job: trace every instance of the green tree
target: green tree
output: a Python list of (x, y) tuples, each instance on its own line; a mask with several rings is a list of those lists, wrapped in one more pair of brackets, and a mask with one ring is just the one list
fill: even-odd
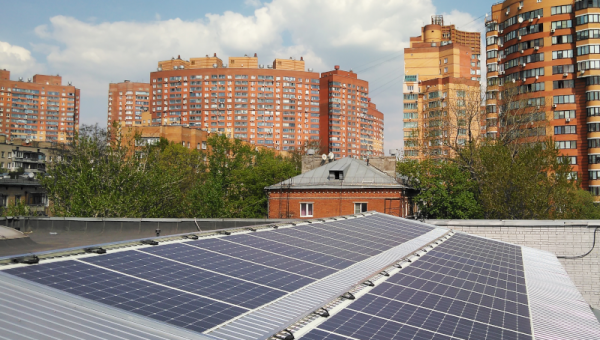
[(433, 219), (475, 219), (482, 217), (482, 210), (476, 198), (476, 183), (470, 178), (469, 174), (461, 170), (455, 163), (451, 163), (432, 160), (416, 161), (407, 160), (398, 164), (396, 171), (409, 178), (409, 185), (418, 190), (419, 194), (415, 198), (423, 217)]
[(299, 173), (290, 159), (276, 156), (272, 151), (259, 151), (250, 145), (237, 140), (231, 140), (222, 135), (212, 135), (208, 141), (208, 151), (201, 152), (161, 139), (158, 143), (148, 144), (138, 136), (123, 136), (118, 125), (113, 125), (110, 137), (106, 130), (93, 126), (82, 126), (71, 143), (59, 146), (53, 161), (48, 166), (48, 175), (41, 180), (53, 205), (53, 215), (72, 217), (115, 217), (172, 218), (197, 217), (205, 218), (266, 217), (267, 198), (263, 188)]

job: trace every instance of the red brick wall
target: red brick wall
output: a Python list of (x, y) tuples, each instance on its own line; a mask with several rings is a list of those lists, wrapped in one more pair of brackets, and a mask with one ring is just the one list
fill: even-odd
[(404, 217), (410, 214), (408, 210), (408, 199), (402, 197), (402, 189), (357, 189), (333, 190), (300, 190), (280, 191), (273, 190), (268, 192), (269, 200), (269, 207), (268, 218), (292, 218), (294, 219), (305, 218), (300, 216), (300, 203), (313, 203), (313, 216), (306, 219), (331, 217), (354, 214), (354, 203), (368, 203), (368, 211), (374, 211)]

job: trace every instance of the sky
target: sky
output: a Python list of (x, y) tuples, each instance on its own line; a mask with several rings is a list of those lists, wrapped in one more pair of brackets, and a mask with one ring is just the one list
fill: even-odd
[(180, 56), (185, 59), (216, 53), (225, 60), (229, 57), (258, 54), (260, 64), (268, 64), (276, 58), (303, 57), (307, 67), (325, 73), (338, 65), (344, 70), (353, 69), (361, 79), (369, 81), (371, 99), (385, 115), (385, 151), (402, 147), (402, 107), (403, 49), (407, 47), (410, 36), (420, 36), (420, 29), (435, 14), (444, 15), (446, 24), (454, 24), (461, 30), (483, 32), (484, 17), (496, 0), (465, 0), (461, 1), (433, 0), (224, 0), (217, 1), (191, 0), (182, 1), (130, 0), (78, 1), (68, 0), (21, 0), (2, 2), (3, 18), (0, 22), (0, 69), (10, 70), (12, 79), (29, 78), (36, 74), (61, 74), (64, 83), (70, 81), (81, 90), (81, 124), (107, 124), (108, 83), (126, 80), (148, 82), (150, 72), (156, 70), (158, 61)]

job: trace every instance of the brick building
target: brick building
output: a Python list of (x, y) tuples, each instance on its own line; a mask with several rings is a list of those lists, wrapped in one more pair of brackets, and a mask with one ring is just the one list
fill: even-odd
[(69, 84), (63, 85), (61, 76), (36, 75), (31, 79), (10, 80), (10, 70), (0, 70), (0, 131), (11, 139), (16, 138), (41, 141), (63, 142), (69, 140), (78, 129), (79, 125), (80, 90)]
[[(405, 79), (403, 87), (404, 141), (405, 150), (404, 157), (411, 159), (435, 158), (449, 155), (448, 141), (462, 142), (469, 133), (468, 128), (457, 124), (465, 110), (476, 105), (475, 110), (478, 114), (481, 109), (481, 97), (480, 32), (459, 32), (453, 25), (445, 26), (442, 16), (433, 16), (431, 24), (423, 27), (421, 37), (410, 37), (410, 47), (404, 49)], [(471, 134), (480, 135), (481, 125), (471, 127)], [(465, 108), (448, 103), (465, 103)]]
[[(352, 158), (345, 158), (335, 161), (323, 160), (319, 157), (311, 163), (318, 166), (310, 171), (303, 165), (303, 174), (266, 188), (268, 199), (268, 218), (298, 218), (303, 219), (331, 217), (359, 213), (369, 211), (376, 211), (398, 216), (405, 217), (413, 214), (414, 210), (409, 197), (413, 195), (413, 190), (402, 184), (395, 177), (395, 158), (380, 158), (374, 158), (367, 162)], [(381, 170), (387, 168), (387, 173)]]
[(180, 58), (159, 62), (157, 71), (150, 74), (152, 90), (150, 104), (153, 125), (183, 125), (225, 134), (229, 137), (243, 140), (255, 145), (272, 147), (278, 150), (295, 150), (310, 141), (315, 141), (319, 139), (320, 118), (319, 113), (319, 74), (305, 69), (304, 61), (276, 59), (272, 65), (259, 65), (257, 56), (251, 57), (230, 57), (228, 68), (216, 55), (212, 57), (193, 58), (188, 61)]
[[(311, 142), (319, 142), (325, 151), (334, 153), (338, 158), (348, 156), (358, 158), (383, 155), (384, 116), (368, 98), (368, 82), (361, 80), (352, 72), (336, 70), (320, 74), (306, 68), (304, 59), (275, 59), (272, 64), (259, 64), (258, 56), (230, 57), (228, 65), (215, 55), (211, 57), (184, 59), (180, 57), (158, 62), (157, 71), (150, 74), (150, 84), (124, 82), (110, 85), (108, 119), (109, 124), (117, 120), (123, 126), (157, 126), (180, 125), (226, 135), (255, 145), (268, 147), (281, 151), (296, 150)], [(139, 98), (137, 92), (145, 92), (144, 87), (148, 86), (149, 97), (148, 101), (149, 125), (143, 115), (145, 99)]]
[(320, 78), (321, 92), (320, 102), (321, 124), (320, 138), (322, 145), (338, 158), (348, 157), (361, 158), (366, 158), (370, 156), (383, 156), (383, 114), (377, 110), (375, 105), (370, 103), (369, 92), (369, 83), (364, 80), (358, 79), (358, 75), (351, 71), (340, 70), (339, 66), (335, 66), (335, 70), (322, 73)]
[(108, 113), (107, 126), (110, 128), (115, 121), (120, 123), (124, 126), (142, 126), (143, 123), (142, 118), (143, 113), (149, 111), (150, 83), (142, 83), (126, 81), (119, 83), (113, 83), (109, 84), (108, 106)]
[[(534, 124), (538, 125), (536, 136), (552, 137), (562, 156), (570, 162), (574, 176), (581, 180), (584, 189), (589, 189), (598, 202), (600, 198), (600, 60), (599, 28), (600, 3), (595, 0), (574, 1), (568, 0), (532, 1), (506, 0), (492, 5), (491, 14), (486, 20), (487, 78), (487, 121), (497, 120), (503, 105), (498, 94), (503, 92), (508, 87), (520, 87), (522, 94), (514, 100), (536, 101), (537, 109)], [(488, 127), (488, 134), (497, 133), (501, 126)]]

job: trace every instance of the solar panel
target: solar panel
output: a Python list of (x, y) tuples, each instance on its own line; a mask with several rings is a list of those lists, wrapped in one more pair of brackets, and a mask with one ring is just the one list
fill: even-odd
[[(205, 239), (143, 248), (28, 267), (9, 269), (7, 273), (121, 309), (186, 328), (203, 332), (234, 318), (239, 315), (267, 304), (293, 292), (394, 246), (394, 242), (384, 237), (384, 233), (393, 233), (391, 237), (397, 240), (404, 230), (389, 228), (389, 220), (379, 218), (372, 223), (368, 221), (371, 217), (364, 217), (362, 222), (346, 220), (346, 225), (342, 224), (330, 227), (326, 224), (307, 226)], [(425, 233), (433, 228), (406, 231), (402, 239)], [(370, 241), (360, 244), (361, 236), (365, 240), (370, 237)], [(313, 245), (311, 250), (303, 246), (308, 243)], [(374, 232), (369, 235), (369, 228)]]
[(291, 292), (307, 285), (315, 281), (315, 279), (309, 277), (288, 272), (274, 268), (256, 264), (248, 260), (233, 258), (228, 256), (185, 244), (169, 244), (163, 246), (140, 249), (140, 251), (156, 255), (205, 269), (227, 274), (234, 277)]
[(251, 309), (255, 308), (279, 298), (287, 293), (286, 291), (262, 285), (202, 269), (196, 267), (175, 262), (155, 256), (135, 251), (109, 254), (105, 256), (86, 258), (81, 261), (146, 280), (170, 287)]
[[(319, 329), (359, 339), (384, 338), (390, 336), (389, 329), (411, 327), (421, 332), (420, 338), (432, 339), (436, 336), (485, 339), (531, 339), (531, 327), (520, 247), (462, 234), (457, 234), (378, 286), (352, 304), (345, 310), (320, 326)], [(398, 338), (413, 339), (414, 335), (396, 334)]]
[[(600, 332), (597, 322), (553, 255), (496, 241), (451, 232), (417, 222), (379, 214), (364, 217), (298, 225), (292, 227), (222, 236), (211, 236), (194, 241), (174, 240), (158, 246), (135, 246), (101, 255), (80, 255), (43, 261), (38, 265), (14, 265), (0, 273), (0, 281), (11, 274), (31, 283), (11, 277), (14, 281), (33, 286), (37, 292), (48, 291), (48, 296), (66, 296), (80, 306), (90, 306), (115, 317), (133, 318), (144, 323), (157, 323), (179, 330), (183, 328), (223, 340), (264, 339), (284, 329), (303, 330), (296, 335), (308, 340), (407, 339), (533, 339), (532, 334), (544, 334), (544, 338), (577, 339), (597, 339)], [(343, 308), (315, 328), (315, 322), (304, 322), (314, 311), (334, 302)], [(393, 269), (391, 276), (377, 275), (399, 261), (411, 258), (411, 264), (399, 270)], [(339, 297), (350, 290), (360, 292), (356, 300), (342, 302)], [(551, 323), (545, 321), (547, 313), (566, 315), (568, 322), (552, 316)], [(377, 284), (372, 289), (360, 284), (371, 279)], [(573, 305), (574, 313), (553, 307)], [(424, 253), (423, 248), (434, 243), (438, 244)], [(584, 326), (572, 331), (571, 325)]]
[(6, 272), (35, 282), (95, 301), (157, 320), (165, 322), (192, 330), (202, 332), (246, 312), (248, 309), (185, 292), (121, 274), (77, 261), (71, 260), (51, 263), (38, 266), (24, 267), (6, 270)]

